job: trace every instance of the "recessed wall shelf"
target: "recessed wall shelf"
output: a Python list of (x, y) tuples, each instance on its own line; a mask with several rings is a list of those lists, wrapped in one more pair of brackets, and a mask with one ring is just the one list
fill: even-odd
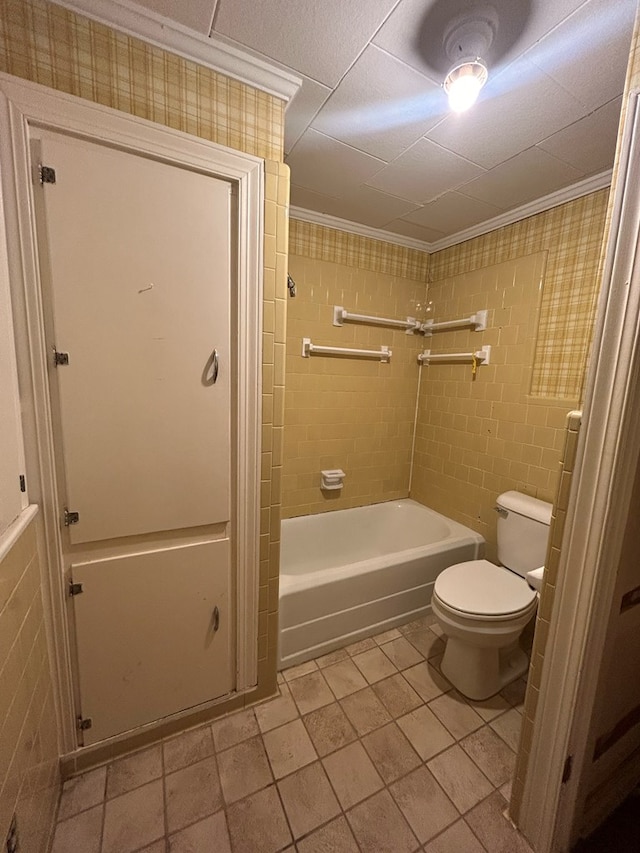
[(490, 359), (491, 345), (485, 345), (479, 351), (473, 352), (443, 353), (432, 354), (430, 350), (426, 350), (417, 356), (420, 364), (427, 364), (435, 362), (453, 362), (474, 363), (474, 359), (477, 364), (482, 364), (486, 365), (490, 363)]
[(473, 314), (469, 317), (456, 320), (436, 322), (431, 319), (419, 325), (420, 330), (426, 335), (431, 335), (432, 331), (457, 329), (469, 326), (474, 326), (475, 331), (482, 331), (486, 329), (488, 310), (482, 310)]
[(309, 338), (303, 338), (302, 345), (302, 357), (308, 357), (311, 355), (332, 355), (361, 358), (367, 358), (378, 359), (382, 362), (389, 363), (392, 353), (387, 346), (383, 346), (378, 350), (371, 350), (314, 345)]
[(402, 329), (406, 329), (406, 334), (412, 334), (417, 331), (421, 331), (421, 323), (413, 317), (408, 317), (404, 320), (392, 319), (354, 313), (348, 311), (341, 306), (334, 306), (334, 311), (333, 326), (342, 326), (344, 322), (352, 322), (384, 326)]

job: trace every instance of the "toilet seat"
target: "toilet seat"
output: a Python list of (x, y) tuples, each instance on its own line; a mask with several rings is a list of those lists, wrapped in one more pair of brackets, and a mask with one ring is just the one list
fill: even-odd
[(535, 605), (537, 598), (536, 592), (530, 588), (523, 578), (486, 560), (476, 560), (457, 564), (446, 569), (438, 575), (434, 585), (434, 594), (444, 607), (463, 615), (481, 620), (503, 620), (512, 619), (532, 609)]

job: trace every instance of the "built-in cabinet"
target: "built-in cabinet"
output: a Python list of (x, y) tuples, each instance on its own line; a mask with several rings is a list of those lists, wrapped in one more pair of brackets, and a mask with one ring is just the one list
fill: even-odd
[(10, 147), (18, 192), (13, 213), (32, 264), (23, 268), (23, 317), (30, 339), (22, 355), (30, 361), (34, 387), (34, 431), (43, 458), (31, 470), (38, 477), (61, 604), (57, 628), (72, 697), (69, 708), (80, 744), (89, 745), (253, 687), (257, 681), (258, 437), (259, 430), (261, 161), (61, 95), (49, 108), (38, 99), (38, 86), (14, 86), (3, 107), (17, 120)]

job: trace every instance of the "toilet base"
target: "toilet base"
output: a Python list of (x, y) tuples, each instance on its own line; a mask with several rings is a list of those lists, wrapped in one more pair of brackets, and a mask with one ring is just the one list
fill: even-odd
[(471, 645), (455, 637), (448, 636), (444, 654), (441, 664), (442, 673), (460, 693), (473, 700), (485, 700), (496, 694), (508, 684), (525, 674), (529, 665), (529, 660), (517, 641), (503, 648)]

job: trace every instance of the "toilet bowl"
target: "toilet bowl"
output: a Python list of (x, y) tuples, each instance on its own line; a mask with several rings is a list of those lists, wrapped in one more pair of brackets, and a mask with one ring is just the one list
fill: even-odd
[(432, 597), (432, 610), (446, 638), (446, 646), (441, 665), (442, 672), (463, 695), (476, 701), (488, 698), (525, 673), (528, 667), (528, 658), (518, 642), (522, 632), (534, 615), (537, 607), (538, 595), (525, 578), (534, 568), (536, 576), (545, 556), (552, 505), (516, 492), (508, 492), (498, 498), (498, 554), (502, 564), (498, 566), (486, 560), (477, 560), (456, 564), (444, 570), (436, 579)]

